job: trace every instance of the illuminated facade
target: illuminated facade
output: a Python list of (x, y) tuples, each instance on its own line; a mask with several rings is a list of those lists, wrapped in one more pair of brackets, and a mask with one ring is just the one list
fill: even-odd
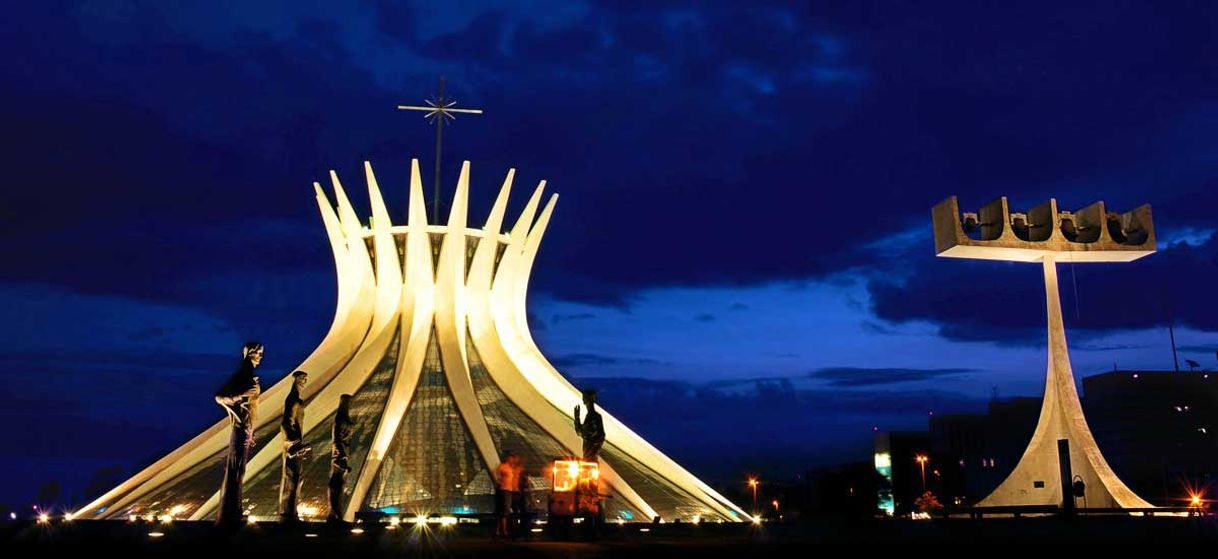
[(928, 488), (921, 483), (920, 468), (916, 460), (918, 456), (926, 455), (929, 444), (926, 434), (922, 432), (906, 431), (894, 431), (892, 432), (876, 432), (874, 439), (874, 449), (873, 460), (878, 482), (876, 508), (885, 515), (908, 517), (915, 509), (914, 503)]
[[(1069, 440), (1069, 461), (1074, 480), (1082, 481), (1086, 487), (1085, 497), (1076, 503), (1090, 508), (1143, 508), (1151, 506), (1126, 486), (1107, 463), (1087, 424), (1079, 398), (1069, 357), (1058, 287), (1057, 262), (1080, 263), (1131, 262), (1156, 252), (1156, 244), (1150, 207), (1146, 205), (1125, 213), (1108, 212), (1102, 201), (1076, 211), (1060, 211), (1054, 199), (1023, 213), (1011, 212), (1006, 198), (999, 198), (974, 213), (961, 213), (954, 196), (933, 207), (932, 215), (937, 256), (944, 257), (1039, 263), (1043, 271), (1046, 296), (1048, 356), (1045, 392), (1035, 433), (1013, 471), (979, 506), (1042, 505), (1064, 504), (1057, 441)], [(1004, 309), (974, 309), (977, 313), (1000, 312)]]
[[(331, 328), (317, 348), (297, 369), (310, 373), (304, 443), (314, 450), (305, 460), (299, 512), (305, 517), (323, 518), (329, 513), (326, 493), (332, 425), (340, 394), (354, 394), (349, 408), (354, 425), (343, 517), (350, 520), (364, 510), (395, 514), (481, 514), (493, 511), (493, 473), (504, 453), (512, 451), (524, 458), (533, 494), (529, 507), (544, 511), (552, 460), (578, 454), (582, 443), (573, 429), (571, 412), (582, 396), (541, 354), (526, 325), (526, 294), (531, 268), (558, 197), (552, 194), (542, 207), (543, 180), (509, 231), (503, 228), (514, 171), (510, 171), (482, 228), (467, 224), (469, 163), (463, 164), (447, 223), (428, 224), (417, 160), (411, 168), (408, 215), (405, 224), (393, 224), (370, 165), (364, 165), (372, 212), (368, 224), (361, 222), (333, 171), (334, 206), (315, 182), (316, 197), (335, 258), (338, 280), (337, 308)], [(748, 515), (602, 410), (607, 438), (598, 463), (608, 520), (649, 521), (653, 518), (747, 521)], [(206, 519), (215, 517), (229, 427), (223, 420), (81, 510), (81, 518), (125, 518), (133, 514), (173, 514), (179, 518)], [(290, 375), (262, 393), (256, 427), (257, 445), (248, 463), (243, 499), (248, 515), (270, 518), (277, 513), (281, 445), (278, 430), (282, 404), (291, 383)]]
[(877, 495), (877, 508), (888, 516), (893, 516), (895, 512), (895, 504), (892, 486), (893, 482), (891, 456), (890, 452), (876, 452), (874, 455), (874, 464), (876, 472), (882, 480)]

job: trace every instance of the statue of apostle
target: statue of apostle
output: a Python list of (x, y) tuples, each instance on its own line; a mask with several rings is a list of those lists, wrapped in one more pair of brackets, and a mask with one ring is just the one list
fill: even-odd
[(311, 449), (304, 446), (303, 429), (305, 406), (301, 393), (308, 381), (308, 374), (302, 370), (293, 372), (293, 385), (285, 399), (282, 419), (280, 426), (283, 447), (282, 458), (282, 470), (279, 500), (279, 512), (282, 523), (292, 523), (298, 521), (297, 505), (299, 490), (301, 485), (303, 469), (303, 459), (309, 454)]
[(595, 409), (596, 394), (595, 390), (584, 390), (583, 395), (584, 403), (588, 410), (586, 418), (581, 421), (581, 410), (579, 404), (574, 407), (574, 424), (576, 432), (580, 435), (583, 441), (583, 460), (589, 462), (596, 462), (600, 451), (605, 440), (605, 434), (602, 417)]
[(264, 346), (257, 342), (247, 342), (243, 347), (243, 358), (240, 365), (215, 395), (215, 401), (224, 408), (229, 419), (231, 430), (221, 489), (221, 501), (216, 524), (227, 525), (238, 525), (242, 520), (242, 507), (241, 488), (250, 451), (254, 445), (254, 425), (256, 418), (256, 409), (260, 392), (259, 380), (255, 372), (264, 355)]
[(352, 469), (348, 461), (348, 445), (353, 429), (353, 424), (350, 414), (351, 393), (341, 395), (332, 430), (332, 443), (330, 476), (328, 486), (329, 508), (328, 521), (341, 523), (343, 514), (342, 505), (343, 493), (346, 475)]

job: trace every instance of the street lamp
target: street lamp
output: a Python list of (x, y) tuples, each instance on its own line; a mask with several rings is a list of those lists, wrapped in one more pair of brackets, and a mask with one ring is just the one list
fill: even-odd
[(924, 494), (927, 489), (926, 485), (925, 466), (929, 459), (927, 455), (923, 454), (919, 454), (915, 456), (915, 461), (919, 463), (921, 472), (922, 487)]
[(758, 505), (757, 502), (758, 498), (757, 494), (759, 482), (756, 478), (749, 478), (747, 482), (752, 491), (753, 509), (755, 516), (759, 515)]

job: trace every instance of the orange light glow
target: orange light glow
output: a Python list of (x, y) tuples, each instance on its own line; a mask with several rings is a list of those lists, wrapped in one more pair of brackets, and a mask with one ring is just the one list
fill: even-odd
[(595, 462), (587, 462), (576, 460), (560, 460), (555, 462), (551, 470), (553, 475), (552, 484), (553, 491), (561, 493), (575, 491), (578, 486), (586, 486), (596, 487), (599, 476), (599, 465)]

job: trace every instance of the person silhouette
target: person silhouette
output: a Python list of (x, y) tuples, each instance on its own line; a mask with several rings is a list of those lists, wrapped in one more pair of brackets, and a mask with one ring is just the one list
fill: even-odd
[(496, 537), (514, 537), (513, 527), (515, 498), (520, 489), (520, 462), (515, 452), (507, 451), (495, 471), (496, 485), (495, 503)]

